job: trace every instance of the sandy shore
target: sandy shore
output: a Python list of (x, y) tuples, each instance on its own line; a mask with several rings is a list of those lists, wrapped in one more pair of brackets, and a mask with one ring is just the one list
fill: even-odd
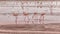
[[(48, 25), (44, 25), (45, 27), (45, 28), (41, 25), (31, 25), (33, 24), (27, 25), (28, 24), (24, 25), (20, 24), (16, 26), (17, 25), (13, 25), (11, 24), (9, 25), (4, 25), (0, 26), (0, 34), (60, 34), (60, 26), (58, 25), (50, 25), (52, 24)], [(58, 27), (57, 28), (57, 26), (58, 26)]]

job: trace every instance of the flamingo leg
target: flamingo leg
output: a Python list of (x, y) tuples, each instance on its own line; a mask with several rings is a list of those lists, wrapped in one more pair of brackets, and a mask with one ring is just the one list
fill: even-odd
[(28, 18), (30, 17), (27, 17), (28, 19), (27, 23), (29, 24), (30, 19)]
[[(8, 21), (9, 24), (9, 19)], [(7, 17), (9, 18), (9, 16)]]
[(26, 18), (27, 19), (28, 19), (27, 21), (26, 19), (26, 23), (27, 25), (29, 23), (29, 17), (27, 15)]
[(39, 21), (40, 23), (41, 25), (41, 17), (42, 17), (41, 15)]
[(26, 17), (25, 15), (24, 22), (26, 25)]
[(32, 17), (32, 24), (34, 24), (33, 18), (35, 17), (33, 15)]
[(15, 16), (16, 17), (15, 22), (17, 27), (17, 18), (19, 17)]
[(43, 15), (42, 24), (44, 24), (44, 17)]

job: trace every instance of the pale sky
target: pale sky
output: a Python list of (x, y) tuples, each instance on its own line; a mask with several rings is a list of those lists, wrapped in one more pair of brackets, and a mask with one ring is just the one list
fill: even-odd
[[(40, 6), (41, 1), (40, 0), (38, 4), (37, 1), (33, 2), (34, 1), (26, 1), (28, 2), (22, 1), (23, 5), (22, 5), (20, 1), (0, 1), (0, 13), (12, 13), (14, 11), (21, 13), (23, 13), (23, 11), (30, 13), (35, 13), (33, 12), (42, 13), (40, 12), (50, 13), (50, 8), (48, 7), (43, 7), (41, 8), (37, 7), (39, 8), (35, 7), (24, 7), (24, 8), (23, 10), (21, 6)], [(0, 16), (0, 24), (14, 24), (15, 17), (11, 15), (5, 15), (7, 16), (1, 15)], [(60, 6), (60, 1), (55, 1), (52, 3), (49, 1), (43, 1), (42, 4), (42, 6), (48, 6), (52, 5), (55, 6), (55, 8), (52, 8), (53, 13), (59, 13), (60, 11), (60, 7), (56, 7), (57, 6)], [(45, 15), (45, 23), (60, 23), (60, 16), (55, 16), (49, 15)], [(22, 21), (24, 17), (22, 16), (18, 16), (18, 23), (20, 23), (21, 19)], [(15, 7), (12, 7), (13, 6)], [(9, 17), (8, 18), (8, 16), (9, 16)], [(50, 21), (49, 22), (49, 20), (50, 20)], [(21, 23), (22, 23), (22, 22), (21, 21)]]

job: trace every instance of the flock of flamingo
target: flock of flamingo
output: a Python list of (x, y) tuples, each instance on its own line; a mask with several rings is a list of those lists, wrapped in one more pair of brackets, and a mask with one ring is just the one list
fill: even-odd
[[(23, 12), (23, 16), (25, 16), (24, 21), (25, 23), (29, 23), (29, 17), (28, 18), (29, 13), (25, 12)], [(47, 14), (43, 12), (43, 13), (40, 14), (40, 16), (39, 20), (40, 24), (44, 24), (44, 15)], [(18, 24), (18, 20), (17, 22), (18, 17), (16, 17), (20, 14), (15, 12), (11, 14), (14, 16), (15, 16), (16, 19), (15, 20), (16, 26)], [(36, 12), (34, 12), (32, 18), (32, 19), (36, 16), (34, 15), (38, 15), (38, 13)], [(26, 21), (26, 17), (28, 20), (28, 21)], [(31, 22), (34, 24), (34, 21)], [(42, 17), (42, 21), (41, 19)]]
[[(28, 17), (29, 13), (26, 12), (23, 12), (23, 15), (25, 16), (24, 21), (25, 23), (29, 23), (30, 20), (29, 20), (29, 17)], [(44, 24), (44, 17), (46, 17), (44, 16), (46, 13), (43, 12), (43, 13), (40, 14), (40, 18), (39, 18), (39, 21), (40, 23)], [(19, 18), (17, 16), (19, 16), (19, 13), (15, 12), (12, 13), (13, 16), (15, 16), (16, 19), (15, 20), (15, 22), (17, 26), (18, 22), (17, 19)], [(36, 12), (33, 13), (32, 20), (35, 17), (35, 15), (38, 15), (38, 13)], [(51, 4), (50, 9), (51, 10), (50, 13), (52, 16), (53, 12), (52, 12), (52, 8), (53, 6)], [(28, 19), (28, 21), (26, 21), (26, 18)], [(31, 22), (34, 24), (34, 21)], [(23, 6), (21, 6), (23, 10)], [(42, 8), (42, 6), (39, 7)], [(42, 4), (42, 2), (40, 4)], [(43, 19), (41, 20), (41, 18)], [(23, 3), (22, 4), (23, 5)], [(39, 3), (39, 2), (38, 2)], [(37, 6), (38, 7), (38, 6)]]

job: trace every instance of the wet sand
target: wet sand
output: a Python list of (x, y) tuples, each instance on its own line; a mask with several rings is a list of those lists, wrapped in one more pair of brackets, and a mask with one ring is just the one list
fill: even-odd
[(31, 24), (19, 24), (17, 25), (13, 24), (9, 24), (7, 25), (1, 25), (0, 28), (0, 34), (60, 34), (60, 25), (54, 24), (44, 24), (46, 25), (34, 24), (35, 25)]

